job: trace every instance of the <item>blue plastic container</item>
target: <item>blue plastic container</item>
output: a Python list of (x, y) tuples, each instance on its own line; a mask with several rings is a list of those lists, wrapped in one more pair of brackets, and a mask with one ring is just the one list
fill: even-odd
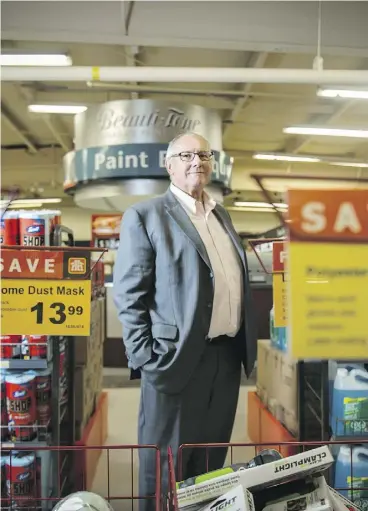
[(274, 308), (273, 306), (270, 312), (270, 336), (271, 346), (275, 348), (278, 348), (279, 343), (278, 332), (278, 328), (275, 327), (274, 322)]
[(354, 369), (349, 372), (347, 368), (338, 368), (334, 383), (332, 405), (331, 428), (335, 437), (345, 436), (368, 437), (368, 372), (363, 369)]
[(286, 327), (276, 327), (274, 323), (274, 306), (270, 312), (270, 334), (271, 346), (276, 349), (283, 351), (287, 350)]
[(367, 509), (368, 503), (368, 447), (358, 446), (352, 448), (349, 446), (341, 446), (336, 464), (334, 486), (337, 491), (350, 500), (361, 509)]
[(329, 391), (329, 398), (330, 420), (331, 424), (332, 416), (333, 394), (334, 387), (334, 383), (337, 373), (337, 368), (346, 368), (349, 372), (354, 369), (364, 369), (364, 363), (338, 363), (334, 360), (330, 360), (328, 364), (328, 369)]

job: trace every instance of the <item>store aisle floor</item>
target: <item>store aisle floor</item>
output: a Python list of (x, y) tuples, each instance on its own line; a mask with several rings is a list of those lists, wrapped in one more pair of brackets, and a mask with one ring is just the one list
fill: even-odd
[[(137, 495), (137, 477), (138, 457), (137, 452), (132, 453), (130, 450), (109, 451), (109, 470), (108, 468), (106, 451), (101, 457), (95, 478), (93, 490), (105, 496), (122, 496)], [(137, 444), (137, 423), (139, 400), (139, 388), (119, 388), (117, 389), (107, 389), (109, 397), (109, 432), (107, 445)], [(237, 443), (249, 442), (246, 431), (247, 395), (248, 391), (254, 391), (254, 387), (241, 386), (237, 412), (233, 434), (232, 442)], [(254, 456), (254, 449), (240, 447), (233, 450), (233, 462), (247, 461)], [(137, 511), (139, 502), (124, 501), (111, 501), (114, 511)], [(108, 489), (108, 476), (110, 481)], [(230, 464), (230, 452), (228, 458)]]

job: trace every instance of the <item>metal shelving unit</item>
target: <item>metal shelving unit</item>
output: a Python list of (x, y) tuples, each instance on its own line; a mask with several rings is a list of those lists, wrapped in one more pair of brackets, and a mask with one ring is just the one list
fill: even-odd
[(324, 361), (315, 361), (311, 362), (305, 361), (300, 361), (297, 368), (298, 374), (298, 405), (299, 441), (303, 442), (310, 441), (327, 441), (331, 436), (329, 421), (329, 393), (328, 370), (328, 362)]
[[(315, 441), (329, 441), (332, 437), (332, 429), (330, 423), (330, 391), (328, 361), (300, 361), (298, 364), (298, 409), (299, 431), (299, 439), (302, 442)], [(358, 443), (360, 438), (367, 439), (366, 435), (344, 436), (339, 436), (338, 440), (350, 442), (354, 441)], [(362, 360), (350, 361), (339, 360), (338, 363), (362, 363)], [(368, 369), (368, 362), (363, 365)]]
[[(47, 495), (41, 495), (41, 499), (56, 497), (70, 493), (74, 487), (74, 451), (47, 451), (43, 450), (37, 451), (37, 448), (44, 448), (48, 446), (70, 446), (75, 444), (74, 382), (75, 363), (74, 358), (74, 337), (49, 336), (47, 347), (47, 356), (44, 360), (40, 358), (34, 359), (28, 357), (0, 361), (1, 369), (18, 371), (41, 370), (51, 367), (51, 417), (48, 426), (38, 426), (36, 438), (30, 441), (16, 441), (8, 440), (1, 443), (2, 455), (20, 448), (24, 451), (28, 448), (44, 461), (49, 454), (51, 481), (51, 492)], [(64, 245), (74, 247), (74, 237), (71, 230), (63, 226), (56, 226), (51, 246), (56, 247)], [(61, 375), (61, 352), (60, 347), (63, 342), (65, 349), (65, 374)], [(42, 510), (49, 509), (50, 503), (45, 502), (42, 506)], [(63, 234), (67, 234), (67, 243), (62, 242)], [(8, 429), (7, 425), (0, 427)]]

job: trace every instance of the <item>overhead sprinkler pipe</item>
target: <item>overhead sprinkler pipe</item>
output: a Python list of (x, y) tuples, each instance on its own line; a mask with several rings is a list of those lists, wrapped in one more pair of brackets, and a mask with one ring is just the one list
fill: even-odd
[(246, 68), (202, 68), (180, 67), (91, 67), (73, 66), (68, 68), (52, 67), (1, 67), (1, 80), (8, 82), (35, 82), (39, 81), (58, 82), (92, 82), (97, 81), (120, 82), (160, 82), (213, 83), (276, 83), (327, 85), (337, 85), (341, 86), (354, 85), (367, 86), (368, 80), (368, 71), (356, 70), (333, 70)]

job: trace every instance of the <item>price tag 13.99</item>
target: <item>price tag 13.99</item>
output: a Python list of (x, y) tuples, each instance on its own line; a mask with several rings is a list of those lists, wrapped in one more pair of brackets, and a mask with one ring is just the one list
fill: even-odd
[(91, 284), (90, 280), (69, 280), (63, 281), (3, 279), (1, 292), (2, 296), (1, 319), (1, 335), (19, 335), (32, 333), (34, 335), (69, 335), (88, 336), (90, 332), (90, 316)]

